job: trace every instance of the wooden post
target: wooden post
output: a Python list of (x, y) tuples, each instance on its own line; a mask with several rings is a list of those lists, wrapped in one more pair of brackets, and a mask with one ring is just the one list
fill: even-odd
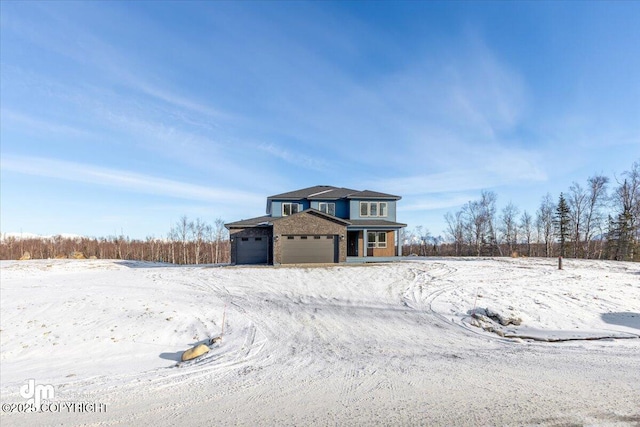
[(559, 256), (558, 261), (558, 269), (561, 270), (563, 269), (562, 264), (562, 256)]

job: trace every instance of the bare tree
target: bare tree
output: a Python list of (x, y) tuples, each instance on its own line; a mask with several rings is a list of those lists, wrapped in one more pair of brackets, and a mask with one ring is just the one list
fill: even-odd
[(509, 255), (514, 253), (514, 248), (517, 244), (518, 240), (518, 227), (516, 218), (520, 210), (510, 201), (502, 210), (500, 231), (507, 246)]
[(176, 230), (178, 239), (182, 244), (182, 263), (187, 265), (187, 244), (190, 227), (189, 221), (187, 217), (183, 215), (180, 219), (176, 225)]
[(200, 263), (201, 257), (201, 251), (205, 236), (205, 232), (206, 224), (198, 217), (195, 222), (189, 222), (189, 228), (191, 232), (192, 241), (194, 242), (194, 262), (196, 265)]
[(636, 253), (636, 248), (640, 235), (640, 161), (636, 161), (633, 165), (632, 169), (623, 173), (626, 177), (622, 183), (615, 190), (613, 198), (615, 217), (611, 223), (608, 239), (614, 246), (613, 254), (616, 260), (631, 260), (635, 259)]
[(496, 193), (489, 191), (482, 191), (480, 200), (470, 201), (464, 206), (462, 211), (465, 221), (465, 229), (469, 240), (475, 251), (476, 256), (480, 256), (484, 248), (488, 247), (492, 255), (495, 248), (501, 253), (497, 243), (497, 239), (495, 223), (496, 199)]
[(580, 184), (573, 182), (569, 189), (568, 203), (570, 222), (569, 227), (572, 229), (569, 235), (573, 243), (573, 257), (578, 259), (583, 227), (582, 221), (587, 207), (587, 193)]
[(485, 233), (486, 223), (479, 201), (469, 201), (463, 208), (463, 212), (465, 219), (465, 226), (464, 228), (467, 235), (467, 239), (474, 249), (476, 256), (480, 256)]
[(524, 236), (524, 240), (526, 244), (527, 250), (527, 256), (531, 258), (531, 244), (533, 228), (532, 219), (531, 215), (526, 211), (524, 211), (520, 219), (520, 228)]
[(551, 195), (547, 193), (542, 200), (536, 215), (536, 225), (539, 231), (539, 235), (543, 240), (545, 247), (545, 256), (548, 257), (552, 256), (553, 248), (554, 224), (553, 226), (554, 218), (555, 205), (552, 200)]
[(456, 256), (460, 256), (462, 253), (462, 247), (464, 243), (464, 235), (463, 212), (459, 211), (453, 215), (448, 212), (445, 215), (445, 219), (447, 226), (446, 235), (453, 241), (455, 254)]
[[(602, 209), (607, 198), (607, 186), (609, 179), (601, 175), (594, 175), (587, 180), (589, 185), (584, 215), (584, 232), (585, 244), (584, 253), (586, 258), (591, 258), (592, 254), (590, 249), (595, 230), (601, 229), (604, 219)], [(601, 243), (603, 239), (599, 239)]]
[(415, 227), (415, 236), (418, 242), (418, 256), (428, 256), (427, 246), (428, 242), (430, 242), (431, 238), (430, 231), (421, 225)]
[(224, 226), (224, 222), (221, 218), (217, 218), (214, 222), (215, 240), (215, 256), (213, 262), (217, 263), (221, 262), (220, 257), (220, 253), (222, 241), (226, 238), (226, 229)]

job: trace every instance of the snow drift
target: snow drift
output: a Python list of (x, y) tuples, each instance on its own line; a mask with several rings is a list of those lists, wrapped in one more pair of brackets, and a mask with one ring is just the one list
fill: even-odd
[[(103, 413), (2, 411), (2, 423), (128, 425), (146, 423), (173, 425), (189, 421), (220, 425), (292, 425), (361, 424), (479, 425), (588, 424), (634, 425), (640, 422), (640, 270), (639, 264), (599, 261), (565, 260), (565, 270), (558, 270), (553, 259), (416, 259), (394, 264), (305, 268), (244, 268), (209, 266), (180, 267), (137, 262), (92, 260), (54, 260), (1, 262), (1, 403), (23, 403), (19, 390), (29, 379), (54, 386), (56, 400), (99, 402), (109, 409)], [(181, 362), (182, 352), (199, 344), (210, 344), (210, 351), (193, 360)], [(211, 345), (211, 338), (221, 334), (223, 312), (226, 316), (223, 339)]]

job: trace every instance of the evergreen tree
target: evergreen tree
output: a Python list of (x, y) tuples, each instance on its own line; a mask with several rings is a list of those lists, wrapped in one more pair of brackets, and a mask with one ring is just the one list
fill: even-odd
[(618, 260), (633, 260), (633, 220), (631, 212), (628, 209), (618, 214), (615, 219), (609, 216), (609, 230), (607, 234), (607, 238), (609, 250), (609, 257)]
[(564, 196), (561, 192), (555, 214), (554, 223), (556, 230), (556, 235), (558, 236), (560, 243), (560, 256), (565, 257), (565, 244), (569, 237), (570, 233), (570, 221), (571, 223), (570, 209)]

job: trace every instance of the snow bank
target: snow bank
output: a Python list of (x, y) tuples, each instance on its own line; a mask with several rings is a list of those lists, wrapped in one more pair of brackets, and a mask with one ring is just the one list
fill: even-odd
[[(105, 413), (38, 413), (2, 412), (3, 423), (51, 424), (172, 425), (193, 422), (221, 425), (408, 424), (449, 425), (609, 424), (632, 425), (640, 420), (640, 265), (628, 263), (565, 260), (565, 270), (558, 271), (554, 259), (436, 259), (377, 265), (306, 268), (244, 268), (201, 266), (180, 267), (149, 263), (91, 260), (10, 261), (0, 263), (0, 371), (2, 404), (24, 402), (18, 391), (30, 379), (55, 386), (56, 399), (101, 402), (109, 407)], [(223, 312), (226, 316), (223, 340), (211, 345), (209, 353), (188, 362), (180, 362), (183, 351), (221, 334)]]

